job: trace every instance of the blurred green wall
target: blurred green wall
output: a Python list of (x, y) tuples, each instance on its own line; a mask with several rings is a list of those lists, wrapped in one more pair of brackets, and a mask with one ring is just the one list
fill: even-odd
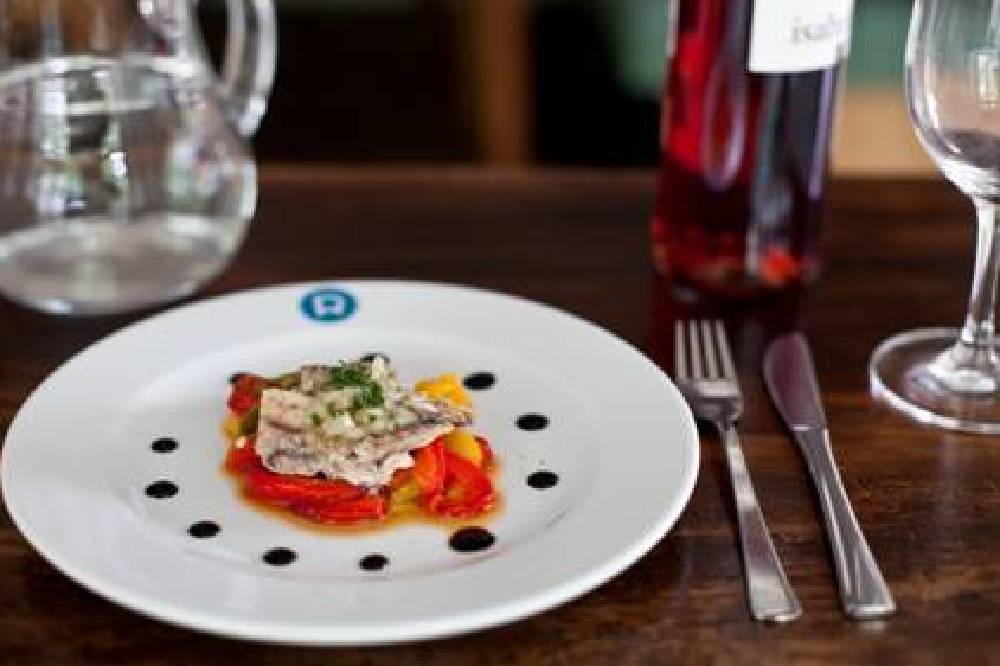
[[(663, 75), (668, 2), (675, 0), (583, 0), (589, 2), (597, 20), (605, 27), (609, 47), (622, 88), (636, 98), (658, 99)], [(850, 83), (893, 86), (902, 86), (903, 56), (912, 0), (856, 0), (851, 53), (848, 68), (848, 79)], [(581, 0), (561, 0), (572, 3)]]

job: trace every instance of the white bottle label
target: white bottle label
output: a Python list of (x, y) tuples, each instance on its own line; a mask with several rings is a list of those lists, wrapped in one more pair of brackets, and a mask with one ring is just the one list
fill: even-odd
[(748, 66), (752, 73), (795, 73), (829, 68), (845, 58), (849, 49), (853, 0), (754, 0)]

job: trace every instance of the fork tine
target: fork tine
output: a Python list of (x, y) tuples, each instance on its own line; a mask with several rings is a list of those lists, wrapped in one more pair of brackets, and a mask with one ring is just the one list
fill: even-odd
[(717, 345), (714, 341), (710, 322), (706, 319), (699, 322), (701, 331), (702, 343), (707, 369), (707, 378), (720, 378), (717, 356)]
[(691, 349), (691, 355), (692, 377), (695, 379), (703, 379), (704, 375), (702, 370), (701, 347), (699, 339), (699, 333), (696, 321), (688, 321), (689, 338)]
[(722, 364), (724, 376), (726, 378), (734, 378), (737, 376), (725, 329), (721, 320), (715, 320), (715, 331), (718, 344), (717, 345)]
[(675, 377), (682, 379), (689, 378), (686, 357), (686, 349), (684, 325), (682, 321), (678, 319), (675, 323), (674, 353), (675, 355)]

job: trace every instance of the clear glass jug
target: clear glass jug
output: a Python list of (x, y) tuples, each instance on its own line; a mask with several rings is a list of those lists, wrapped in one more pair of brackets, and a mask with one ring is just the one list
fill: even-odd
[(197, 23), (195, 0), (0, 0), (0, 292), (19, 302), (53, 313), (107, 313), (159, 303), (189, 294), (223, 268), (239, 246), (256, 204), (256, 170), (246, 142), (263, 116), (274, 73), (276, 41), (273, 0), (228, 0), (228, 40), (221, 77), (212, 69)]

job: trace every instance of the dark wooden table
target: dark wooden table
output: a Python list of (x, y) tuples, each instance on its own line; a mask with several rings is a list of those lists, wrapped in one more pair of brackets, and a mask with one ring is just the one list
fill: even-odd
[[(801, 308), (764, 304), (729, 313), (750, 408), (743, 426), (747, 456), (776, 544), (806, 610), (802, 620), (787, 626), (762, 626), (748, 618), (728, 487), (717, 444), (706, 436), (697, 489), (679, 525), (649, 555), (611, 583), (559, 609), (503, 628), (449, 640), (377, 649), (301, 649), (240, 643), (180, 630), (134, 615), (83, 590), (56, 572), (27, 546), (4, 515), (0, 522), (0, 662), (12, 664), (415, 664), (654, 664), (679, 663), (1000, 664), (1000, 442), (995, 438), (951, 435), (913, 425), (871, 403), (865, 370), (868, 354), (880, 338), (907, 327), (960, 321), (970, 269), (972, 213), (961, 197), (941, 183), (880, 181), (835, 182), (826, 247), (827, 271)], [(518, 293), (572, 310), (643, 346), (660, 361), (669, 347), (669, 323), (679, 310), (650, 276), (645, 228), (655, 183), (649, 173), (444, 170), (339, 170), (272, 168), (262, 171), (259, 216), (236, 263), (207, 290), (216, 293), (275, 282), (349, 276), (388, 276), (462, 282)], [(803, 464), (761, 391), (758, 354), (766, 337), (798, 320), (811, 334), (845, 484), (898, 602), (899, 615), (879, 624), (847, 621), (841, 612), (819, 518)], [(0, 310), (0, 417), (5, 428), (29, 390), (66, 357), (133, 318), (58, 319), (2, 304)]]

